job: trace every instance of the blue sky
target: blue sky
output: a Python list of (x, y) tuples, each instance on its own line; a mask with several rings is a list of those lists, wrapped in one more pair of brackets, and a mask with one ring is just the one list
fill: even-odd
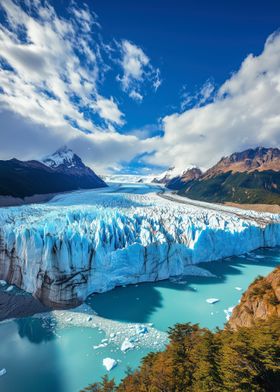
[(280, 42), (278, 31), (280, 23), (280, 3), (276, 1), (164, 1), (154, 0), (137, 2), (105, 0), (87, 1), (24, 1), (2, 0), (0, 10), (0, 114), (2, 141), (0, 148), (0, 158), (7, 159), (13, 156), (23, 159), (38, 157), (58, 148), (62, 144), (68, 144), (91, 166), (100, 172), (153, 173), (174, 165), (182, 169), (192, 165), (207, 168), (223, 155), (257, 145), (279, 146), (280, 132), (279, 106)]

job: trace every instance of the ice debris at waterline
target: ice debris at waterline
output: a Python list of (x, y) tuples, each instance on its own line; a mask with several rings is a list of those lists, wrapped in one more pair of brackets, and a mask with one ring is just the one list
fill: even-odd
[[(79, 304), (92, 292), (104, 292), (117, 286), (140, 282), (161, 280), (189, 273), (191, 264), (216, 260), (235, 255), (239, 255), (260, 247), (271, 247), (280, 245), (280, 215), (244, 211), (223, 207), (221, 211), (210, 209), (203, 204), (198, 206), (181, 204), (161, 198), (155, 193), (137, 194), (121, 193), (109, 188), (105, 190), (83, 191), (57, 196), (50, 203), (0, 209), (0, 278), (33, 294), (47, 305), (73, 306)], [(201, 269), (195, 272), (201, 274)]]
[(92, 346), (92, 350), (98, 350), (112, 344), (116, 346), (120, 350), (124, 352), (134, 349), (137, 350), (144, 347), (156, 351), (163, 350), (168, 341), (168, 337), (167, 333), (158, 330), (152, 327), (151, 324), (123, 323), (97, 316), (88, 305), (84, 304), (72, 310), (56, 310), (49, 312), (37, 314), (32, 317), (42, 319), (42, 327), (53, 332), (53, 333), (58, 334), (61, 329), (71, 326), (75, 327), (92, 328), (96, 328), (101, 332), (105, 332), (105, 338), (100, 338), (100, 344)]

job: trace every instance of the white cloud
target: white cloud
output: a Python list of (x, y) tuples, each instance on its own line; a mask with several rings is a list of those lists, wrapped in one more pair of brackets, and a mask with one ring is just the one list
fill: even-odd
[[(15, 156), (20, 159), (38, 158), (51, 152), (63, 144), (67, 144), (83, 157), (88, 164), (100, 171), (106, 171), (106, 167), (123, 160), (130, 160), (137, 154), (152, 149), (153, 140), (140, 140), (134, 135), (119, 134), (114, 127), (125, 124), (124, 113), (120, 110), (116, 98), (100, 95), (100, 85), (109, 67), (102, 59), (102, 51), (105, 47), (101, 37), (91, 29), (99, 27), (95, 16), (86, 5), (77, 7), (72, 1), (67, 18), (59, 17), (52, 6), (44, 1), (29, 1), (24, 9), (14, 0), (5, 0), (0, 3), (0, 9), (6, 21), (0, 25), (0, 101), (1, 137), (0, 150), (2, 160)], [(138, 70), (130, 63), (131, 72), (136, 78)], [(140, 101), (140, 93), (135, 93)]]
[(144, 82), (148, 81), (153, 85), (155, 92), (161, 84), (159, 69), (156, 69), (151, 65), (149, 57), (146, 55), (142, 49), (131, 42), (127, 40), (123, 40), (121, 44), (122, 56), (121, 64), (123, 72), (123, 75), (117, 78), (121, 83), (123, 90), (128, 93), (131, 98), (142, 102), (143, 96), (141, 93), (141, 87)]
[(142, 95), (138, 92), (134, 90), (132, 90), (129, 94), (129, 96), (133, 99), (137, 101), (142, 102), (143, 98), (143, 95)]
[[(217, 162), (222, 156), (251, 147), (262, 146), (280, 146), (280, 117), (279, 113), (280, 101), (280, 34), (274, 34), (268, 38), (263, 51), (259, 56), (249, 55), (244, 61), (238, 71), (234, 74), (221, 86), (212, 102), (201, 106), (196, 106), (181, 113), (175, 113), (163, 118), (163, 124), (164, 136), (158, 144), (157, 151), (150, 161), (162, 165), (174, 165), (183, 168), (193, 164), (206, 168)], [(202, 96), (207, 100), (211, 94), (211, 86), (203, 88)]]
[(1, 118), (1, 159), (9, 159), (13, 157), (24, 160), (29, 159), (38, 159), (54, 151), (59, 147), (65, 144), (71, 148), (82, 157), (83, 161), (99, 173), (106, 173), (108, 168), (115, 166), (121, 168), (118, 162), (123, 161), (129, 161), (134, 158), (137, 154), (153, 150), (156, 142), (157, 144), (157, 138), (141, 140), (135, 135), (123, 135), (109, 130), (106, 132), (86, 135), (71, 128), (67, 127), (61, 127), (57, 128), (53, 127), (47, 128), (42, 125), (35, 124), (29, 120), (25, 119), (10, 111), (5, 110), (0, 112)]
[(213, 98), (215, 90), (215, 86), (213, 82), (211, 80), (207, 80), (202, 86), (194, 95), (190, 94), (187, 90), (185, 85), (183, 88), (183, 92), (181, 97), (182, 101), (180, 106), (182, 111), (190, 107), (198, 107), (203, 105)]
[(118, 125), (122, 125), (124, 122), (123, 118), (123, 114), (119, 109), (112, 97), (109, 99), (101, 97), (98, 97), (96, 101), (93, 105), (93, 106), (100, 115), (102, 118)]
[[(123, 115), (112, 98), (109, 99), (101, 96), (98, 92), (98, 83), (102, 76), (103, 63), (100, 56), (98, 43), (90, 40), (92, 26), (96, 25), (95, 18), (88, 8), (70, 9), (72, 17), (66, 20), (59, 17), (52, 6), (38, 2), (33, 3), (29, 14), (11, 0), (5, 0), (1, 4), (8, 22), (8, 26), (0, 25), (0, 57), (4, 62), (0, 68), (0, 82), (3, 92), (0, 96), (0, 102), (2, 106), (7, 107), (37, 123), (43, 124), (47, 126), (73, 126), (93, 132), (102, 131), (100, 125), (95, 124), (83, 115), (83, 108), (94, 109), (108, 126), (110, 123), (119, 125), (123, 123)], [(24, 31), (26, 38), (21, 37), (21, 31)]]

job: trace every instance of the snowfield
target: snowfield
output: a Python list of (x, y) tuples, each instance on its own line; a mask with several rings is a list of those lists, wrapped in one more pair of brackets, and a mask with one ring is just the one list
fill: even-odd
[(167, 200), (156, 193), (163, 189), (156, 186), (130, 184), (102, 189), (76, 192), (57, 196), (48, 203), (0, 209), (0, 278), (31, 292), (46, 304), (60, 306), (72, 306), (78, 304), (93, 292), (105, 292), (117, 286), (140, 282), (161, 280), (188, 273), (193, 264), (211, 261), (248, 252), (261, 247), (272, 247), (280, 245), (280, 215), (247, 211), (192, 201), (185, 200)]

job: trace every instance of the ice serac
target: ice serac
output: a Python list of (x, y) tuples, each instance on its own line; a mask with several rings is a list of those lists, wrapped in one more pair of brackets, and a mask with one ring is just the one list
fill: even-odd
[(0, 209), (0, 279), (16, 285), (31, 293), (47, 305), (64, 307), (78, 304), (92, 292), (104, 292), (120, 285), (140, 282), (161, 280), (186, 273), (191, 265), (206, 262), (244, 253), (260, 247), (280, 245), (280, 216), (253, 212), (246, 212), (242, 218), (239, 210), (223, 207), (223, 211), (216, 211), (200, 206), (186, 205), (160, 198), (155, 192), (148, 193), (137, 191), (137, 185), (134, 193), (122, 193), (116, 189), (106, 188), (99, 190), (81, 191), (66, 195), (57, 196), (53, 201), (45, 204)]

